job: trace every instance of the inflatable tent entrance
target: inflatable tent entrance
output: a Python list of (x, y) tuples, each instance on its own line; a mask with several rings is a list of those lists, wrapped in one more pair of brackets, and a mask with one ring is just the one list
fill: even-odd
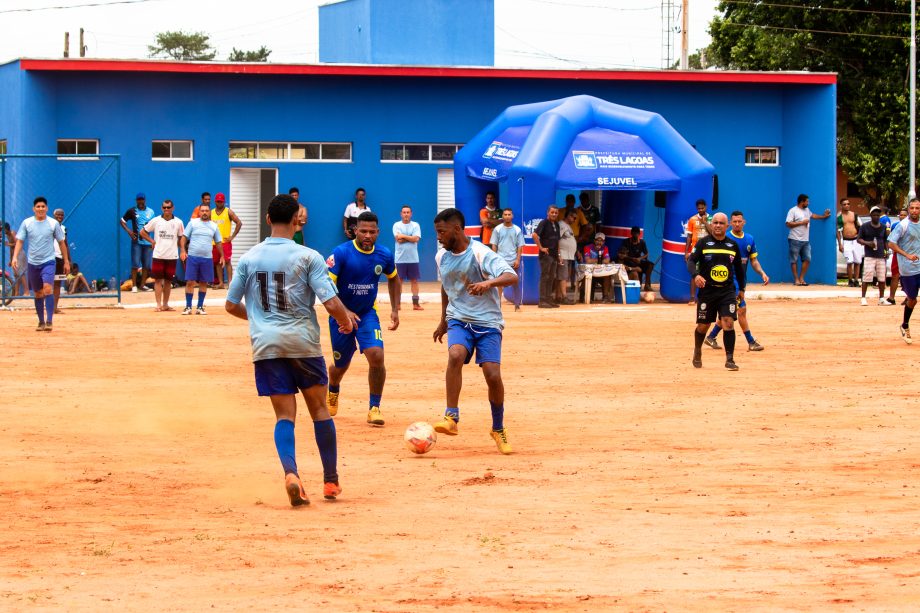
[(479, 212), (484, 204), (486, 192), (496, 188), (494, 182), (507, 182), (507, 201), (501, 205), (515, 210), (515, 222), (524, 229), (526, 240), (522, 285), (525, 304), (536, 304), (539, 296), (539, 268), (536, 248), (530, 236), (537, 223), (545, 217), (547, 206), (555, 201), (556, 190), (604, 190), (602, 223), (609, 243), (627, 237), (629, 226), (643, 226), (647, 191), (666, 192), (662, 255), (659, 265), (661, 294), (667, 301), (684, 302), (689, 299), (689, 281), (684, 258), (683, 222), (695, 213), (695, 200), (712, 198), (714, 168), (658, 114), (613, 104), (594, 97), (582, 95), (553, 101), (509, 107), (466, 144), (454, 157), (455, 203), (468, 222), (467, 235), (479, 237)]

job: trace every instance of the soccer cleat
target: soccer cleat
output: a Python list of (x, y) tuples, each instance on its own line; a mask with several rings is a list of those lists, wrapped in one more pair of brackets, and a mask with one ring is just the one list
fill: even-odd
[(197, 315), (207, 315), (204, 305), (200, 307), (197, 307), (196, 312)]
[(420, 311), (420, 310), (424, 310), (422, 306), (420, 304), (416, 303), (414, 303), (413, 306), (413, 310)]
[(342, 493), (342, 489), (339, 484), (330, 482), (326, 482), (324, 485), (324, 498), (328, 500), (335, 500), (338, 495)]
[(722, 346), (718, 343), (718, 339), (714, 337), (707, 336), (704, 340), (704, 344), (705, 344), (713, 349), (722, 349)]
[(384, 421), (380, 408), (376, 406), (373, 406), (369, 408), (367, 419), (367, 423), (373, 426), (383, 426), (385, 422)]
[(134, 293), (138, 293), (138, 289), (137, 286), (133, 286), (131, 289), (131, 292)]
[(763, 351), (764, 349), (765, 348), (756, 341), (749, 343), (749, 351)]
[(695, 368), (702, 368), (702, 361), (701, 356), (702, 354), (700, 349), (695, 349), (693, 356), (692, 363)]
[(309, 505), (310, 503), (299, 478), (295, 473), (288, 473), (285, 477), (285, 488), (289, 497), (291, 505), (295, 507), (303, 505)]
[(336, 416), (338, 409), (338, 403), (339, 393), (327, 391), (327, 405), (328, 411), (330, 416)]
[(503, 454), (507, 455), (512, 453), (512, 448), (507, 438), (507, 429), (504, 428), (500, 430), (491, 430), (490, 435), (495, 442), (499, 451)]
[(868, 304), (867, 299), (864, 297), (862, 297), (860, 301), (861, 306), (867, 306)]
[(52, 330), (53, 328), (51, 323), (46, 323), (44, 327), (44, 331), (47, 332), (52, 332)]
[(890, 306), (890, 303), (884, 298), (880, 298), (878, 302), (878, 305), (881, 306)]
[(192, 309), (191, 307), (187, 307), (182, 311), (181, 315), (191, 315), (192, 313)]
[(907, 345), (912, 344), (912, 340), (909, 328), (906, 328), (902, 326), (899, 328), (901, 335)]
[(458, 434), (458, 427), (457, 420), (449, 415), (444, 415), (439, 421), (434, 424), (434, 428), (437, 433), (445, 434), (453, 436)]
[(740, 369), (739, 368), (735, 362), (734, 363), (733, 358), (728, 358), (725, 363), (725, 368), (732, 371), (736, 371)]
[(895, 305), (896, 303), (896, 302), (892, 297), (891, 299), (890, 297), (885, 300), (890, 304), (888, 305)]
[(35, 331), (40, 331), (38, 332), (44, 331), (46, 325), (43, 323), (39, 323), (35, 329)]

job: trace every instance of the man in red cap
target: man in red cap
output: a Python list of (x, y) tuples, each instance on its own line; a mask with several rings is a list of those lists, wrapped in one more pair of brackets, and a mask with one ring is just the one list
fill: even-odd
[[(212, 256), (214, 264), (216, 289), (222, 289), (226, 287), (223, 281), (224, 277), (224, 270), (226, 270), (226, 282), (228, 286), (232, 279), (233, 269), (231, 260), (232, 252), (232, 240), (237, 236), (243, 224), (238, 217), (226, 204), (226, 199), (224, 193), (217, 193), (214, 198), (215, 206), (211, 213), (211, 220), (216, 223), (222, 237), (222, 245), (214, 245), (212, 249)], [(231, 220), (235, 224), (231, 233)], [(223, 259), (223, 266), (220, 265)]]

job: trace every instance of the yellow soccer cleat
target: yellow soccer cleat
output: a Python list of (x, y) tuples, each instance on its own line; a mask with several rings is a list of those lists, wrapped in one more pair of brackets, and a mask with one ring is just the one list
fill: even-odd
[(330, 416), (335, 416), (338, 410), (338, 406), (339, 392), (327, 392), (327, 404), (328, 412)]
[(368, 412), (367, 421), (368, 424), (374, 426), (383, 426), (385, 422), (382, 416), (382, 413), (379, 407), (372, 406)]
[(434, 428), (437, 433), (439, 433), (453, 436), (458, 434), (458, 427), (457, 420), (448, 415), (444, 415), (439, 422), (434, 423)]
[(497, 431), (495, 430), (490, 430), (490, 435), (495, 442), (499, 451), (503, 454), (507, 455), (512, 453), (512, 448), (507, 437), (507, 429), (505, 428)]

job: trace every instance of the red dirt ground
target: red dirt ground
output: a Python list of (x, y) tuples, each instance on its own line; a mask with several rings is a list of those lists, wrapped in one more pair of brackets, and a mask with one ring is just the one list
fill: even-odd
[(490, 439), (485, 386), (475, 365), (466, 367), (459, 437), (441, 437), (432, 453), (417, 458), (403, 448), (402, 432), (411, 421), (432, 420), (443, 410), (445, 347), (431, 342), (439, 308), (403, 312), (400, 330), (385, 333), (388, 369), (383, 430), (366, 427), (366, 363), (359, 358), (345, 378), (337, 426), (343, 496), (330, 504), (321, 497), (321, 471), (308, 419), (298, 422), (298, 460), (312, 506), (290, 509), (272, 440), (273, 418), (268, 401), (255, 396), (246, 325), (212, 306), (206, 318), (139, 310), (67, 309), (51, 334), (36, 334), (29, 309), (0, 313), (4, 379), (0, 425), (0, 606), (3, 610), (267, 610), (277, 606), (336, 611), (854, 610), (910, 610), (920, 602), (920, 405), (914, 372), (918, 347), (907, 347), (896, 333), (902, 308), (860, 307), (854, 300), (751, 301), (751, 322), (766, 351), (753, 355), (739, 342), (739, 373), (725, 372), (722, 353), (705, 348), (703, 370), (690, 367), (694, 308), (684, 305), (598, 306), (507, 312), (503, 370), (509, 432), (516, 454), (501, 457)]

